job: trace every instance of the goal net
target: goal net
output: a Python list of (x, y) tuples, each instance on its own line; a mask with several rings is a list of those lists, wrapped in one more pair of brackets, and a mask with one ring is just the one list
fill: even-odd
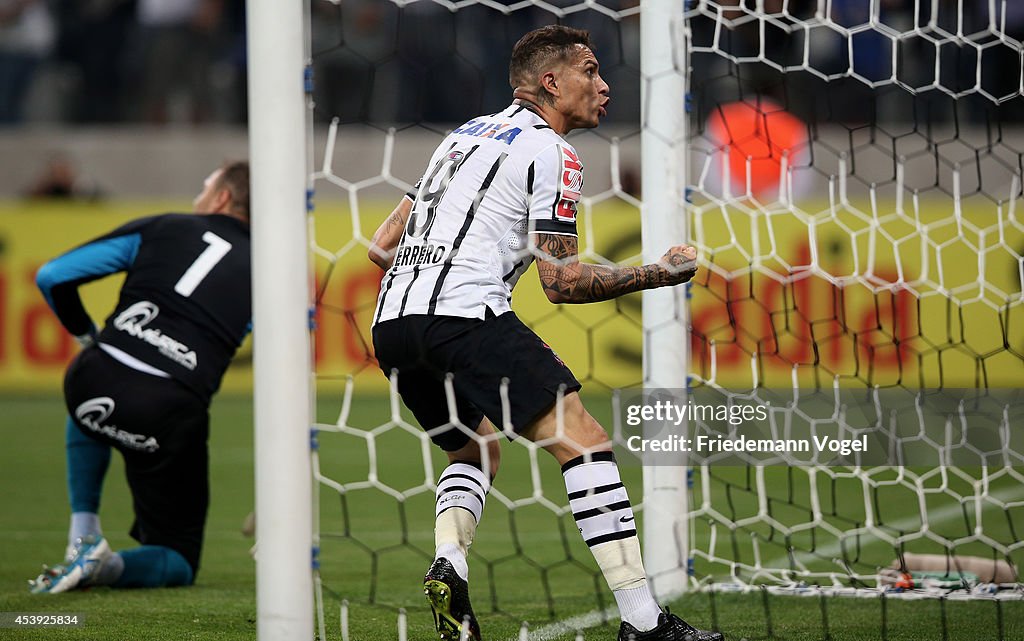
[[(645, 325), (640, 295), (579, 307), (550, 305), (527, 272), (512, 307), (574, 370), (589, 410), (615, 436), (619, 461), (641, 525), (666, 512), (679, 521), (669, 538), (686, 588), (682, 608), (728, 633), (763, 638), (845, 624), (875, 639), (900, 626), (941, 633), (976, 624), (1000, 636), (1019, 614), (1002, 603), (1018, 597), (1024, 500), (1017, 388), (1024, 379), (1023, 228), (1018, 210), (1024, 151), (1021, 11), (1006, 1), (750, 0), (688, 2), (675, 18), (663, 70), (651, 74), (641, 62), (643, 2), (381, 2), (342, 0), (312, 7), (315, 210), (310, 222), (315, 271), (315, 339), (318, 616), (321, 637), (432, 636), (420, 580), (433, 555), (433, 508), (436, 479), (446, 462), (402, 405), (373, 360), (369, 329), (382, 272), (365, 258), (373, 231), (419, 178), (434, 147), (453, 126), (508, 104), (507, 61), (512, 45), (527, 30), (553, 22), (589, 29), (614, 102), (603, 126), (569, 135), (587, 169), (579, 217), (581, 259), (606, 264), (634, 264), (669, 241), (642, 233), (642, 206), (666, 195), (641, 192), (665, 172), (680, 172), (686, 185), (664, 209), (678, 209), (688, 241), (698, 248), (700, 272), (671, 316), (679, 331)], [(573, 522), (558, 466), (521, 438), (503, 447), (503, 463), (470, 555), (474, 607), (494, 638), (515, 638), (524, 628), (532, 638), (553, 638), (618, 620), (613, 601)], [(735, 422), (713, 413), (672, 422), (673, 437), (819, 443), (814, 437), (867, 443), (868, 452), (711, 450), (650, 454), (637, 451), (629, 405), (653, 406), (657, 397), (675, 406), (762, 409)], [(679, 165), (641, 161), (641, 142), (660, 113), (685, 110), (682, 139), (654, 137), (679, 153)], [(643, 357), (688, 345), (677, 389), (652, 390)], [(680, 470), (685, 501), (654, 504), (642, 491), (651, 468)], [(684, 78), (678, 100), (642, 101), (641, 94), (672, 73)], [(909, 609), (889, 597), (938, 597)], [(879, 597), (869, 605), (830, 597), (843, 594)]]
[[(694, 584), (740, 589), (766, 585), (800, 593), (815, 585), (839, 593), (870, 589), (890, 595), (1017, 598), (1022, 500), (1019, 445), (1012, 428), (1020, 421), (1021, 342), (1022, 226), (1016, 209), (1021, 192), (1021, 15), (1011, 2), (865, 2), (698, 2), (686, 12), (691, 73), (691, 221), (706, 266), (694, 292), (691, 371), (694, 385), (728, 398), (741, 390), (763, 400), (783, 388), (778, 425), (878, 436), (891, 447), (878, 456), (848, 457), (830, 464), (732, 469), (705, 465), (694, 468), (694, 507), (690, 514)], [(984, 430), (1003, 435), (982, 445)]]

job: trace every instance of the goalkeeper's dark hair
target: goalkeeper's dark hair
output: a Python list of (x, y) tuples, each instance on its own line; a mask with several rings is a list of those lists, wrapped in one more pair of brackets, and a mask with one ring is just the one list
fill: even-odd
[(231, 208), (233, 213), (244, 216), (248, 220), (250, 216), (250, 170), (248, 161), (227, 161), (220, 167), (221, 171), (218, 181), (218, 188), (227, 189), (230, 194), (232, 203)]
[(552, 62), (566, 63), (571, 62), (578, 52), (577, 45), (582, 45), (592, 49), (589, 31), (558, 25), (550, 25), (528, 32), (513, 47), (509, 68), (509, 80), (512, 88), (527, 87), (531, 88), (542, 68)]

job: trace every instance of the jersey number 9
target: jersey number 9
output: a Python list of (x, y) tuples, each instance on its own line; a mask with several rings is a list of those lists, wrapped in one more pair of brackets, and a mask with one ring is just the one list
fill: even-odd
[(429, 177), (421, 185), (415, 202), (407, 231), (408, 236), (418, 238), (424, 236), (430, 229), (436, 216), (436, 208), (443, 198), (451, 180), (463, 163), (478, 148), (475, 146), (467, 152), (452, 150), (445, 154), (435, 165)]

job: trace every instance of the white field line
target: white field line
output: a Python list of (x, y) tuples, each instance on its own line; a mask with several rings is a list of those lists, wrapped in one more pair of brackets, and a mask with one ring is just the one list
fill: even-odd
[[(594, 627), (610, 619), (617, 619), (619, 614), (617, 606), (610, 606), (602, 610), (596, 610), (537, 628), (529, 630), (528, 641), (547, 641), (564, 636), (572, 635), (579, 631)], [(509, 641), (521, 641), (518, 635), (507, 640)]]

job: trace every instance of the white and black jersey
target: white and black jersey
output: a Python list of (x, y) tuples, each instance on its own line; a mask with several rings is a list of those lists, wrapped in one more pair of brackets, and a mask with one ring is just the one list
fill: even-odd
[(499, 113), (472, 119), (449, 134), (435, 151), (415, 193), (413, 206), (391, 267), (383, 277), (374, 324), (404, 316), (425, 315), (483, 319), (488, 311), (499, 316), (510, 309), (512, 288), (534, 260), (528, 249), (528, 233), (536, 232), (576, 235), (576, 212), (583, 185), (583, 167), (575, 150), (536, 114), (516, 103)]

